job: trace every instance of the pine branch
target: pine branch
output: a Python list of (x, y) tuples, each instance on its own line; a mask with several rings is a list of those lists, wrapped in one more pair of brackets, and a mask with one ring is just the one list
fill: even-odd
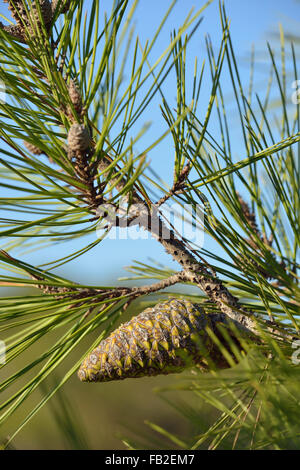
[(158, 208), (162, 205), (169, 199), (175, 195), (183, 193), (186, 185), (186, 181), (188, 177), (191, 167), (190, 163), (188, 163), (182, 170), (179, 175), (179, 176), (174, 182), (172, 187), (167, 194), (162, 197), (156, 202), (155, 206)]
[[(197, 117), (204, 62), (199, 76), (196, 61), (194, 77), (186, 73), (187, 45), (199, 23), (183, 37), (202, 11), (188, 15), (179, 31), (171, 34), (171, 42), (152, 67), (149, 58), (156, 38), (168, 15), (162, 21), (152, 41), (143, 47), (137, 38), (134, 46), (130, 24), (136, 2), (126, 18), (128, 0), (114, 3), (110, 17), (105, 15), (103, 30), (99, 19), (101, 1), (93, 0), (90, 15), (84, 16), (83, 1), (57, 0), (8, 0), (15, 25), (0, 25), (2, 66), (0, 77), (7, 85), (9, 102), (1, 108), (2, 186), (19, 194), (0, 199), (3, 209), (22, 215), (1, 220), (1, 234), (6, 243), (0, 257), (3, 267), (17, 275), (1, 277), (0, 286), (34, 287), (40, 291), (39, 295), (4, 298), (1, 302), (0, 331), (9, 331), (7, 365), (23, 355), (30, 346), (53, 331), (65, 330), (39, 357), (15, 370), (0, 384), (2, 392), (38, 365), (42, 366), (0, 405), (0, 424), (23, 404), (25, 400), (89, 334), (100, 330), (100, 336), (86, 352), (88, 356), (80, 373), (83, 380), (106, 380), (174, 372), (196, 365), (215, 372), (202, 380), (196, 375), (188, 387), (224, 413), (208, 431), (194, 439), (196, 449), (207, 439), (211, 439), (210, 448), (215, 449), (232, 431), (234, 448), (251, 420), (255, 424), (250, 444), (255, 446), (254, 432), (260, 431), (261, 407), (253, 420), (257, 400), (269, 401), (262, 393), (268, 376), (275, 390), (277, 382), (283, 390), (287, 374), (297, 379), (297, 371), (290, 363), (291, 341), (298, 338), (298, 318), (297, 259), (299, 244), (299, 174), (294, 147), (299, 144), (299, 106), (292, 120), (287, 111), (285, 66), (283, 44), (280, 71), (270, 50), (272, 69), (278, 83), (283, 113), (274, 123), (268, 120), (269, 89), (264, 101), (258, 97), (258, 110), (252, 103), (251, 93), (244, 90), (233, 51), (227, 18), (221, 4), (222, 41), (216, 59), (211, 42), (207, 40), (211, 85), (204, 121)], [(97, 246), (100, 239), (38, 269), (10, 255), (16, 247), (26, 248), (44, 240), (59, 242), (80, 238), (91, 233), (98, 220), (107, 224), (107, 228), (137, 226), (150, 234), (179, 266), (178, 272), (139, 263), (135, 269), (138, 279), (160, 279), (149, 285), (100, 287), (74, 283), (53, 274), (45, 268), (61, 266)], [(198, 247), (176, 230), (159, 209), (167, 201), (178, 196), (180, 201), (196, 205), (199, 200), (204, 203), (206, 215), (204, 227), (218, 248), (209, 249)], [(135, 151), (146, 126), (138, 133), (134, 126), (157, 92), (162, 96), (166, 131), (140, 152)], [(145, 172), (147, 154), (168, 135), (174, 140), (174, 180), (167, 192), (159, 176)], [(133, 301), (179, 284), (197, 286), (205, 295), (176, 292), (175, 299), (150, 307), (113, 331), (115, 323)], [(231, 148), (231, 125), (228, 121), (225, 100), (220, 79), (223, 65), (226, 61), (240, 124), (243, 160), (234, 161), (235, 149)], [(176, 76), (177, 107), (174, 111), (164, 96), (164, 81), (173, 68)], [(29, 414), (18, 430), (37, 412), (79, 367), (84, 355)], [(216, 139), (208, 128), (211, 114), (219, 120), (220, 134)], [(244, 360), (246, 364), (231, 369), (218, 380), (218, 369), (231, 367)], [(259, 446), (270, 442), (273, 430), (258, 439)], [(61, 31), (55, 22), (61, 13), (67, 13)], [(133, 56), (130, 74), (124, 65), (131, 49)], [(282, 366), (277, 377), (272, 369), (273, 362)], [(233, 402), (232, 408), (222, 399), (227, 392)], [(268, 188), (261, 188), (261, 168)], [(294, 50), (294, 80), (298, 80)], [(112, 217), (104, 211), (107, 204), (112, 208)], [(149, 64), (149, 73), (142, 71), (145, 64)], [(243, 196), (235, 190), (243, 187)], [(261, 382), (261, 369), (266, 372)]]
[[(248, 310), (241, 306), (238, 299), (232, 295), (215, 273), (211, 274), (212, 270), (209, 271), (206, 265), (197, 261), (193, 255), (187, 250), (183, 241), (177, 238), (172, 230), (169, 230), (161, 219), (157, 210), (156, 205), (153, 204), (150, 212), (148, 206), (134, 189), (133, 197), (138, 207), (136, 211), (131, 206), (131, 213), (135, 211), (135, 215), (125, 219), (125, 226), (131, 226), (136, 224), (140, 227), (150, 232), (172, 257), (176, 261), (182, 266), (184, 276), (186, 281), (196, 284), (219, 309), (232, 320), (250, 332), (259, 336), (260, 334), (257, 324), (257, 318), (250, 309)], [(179, 186), (182, 185), (190, 169), (188, 164), (183, 170), (177, 182), (175, 182), (169, 196), (174, 195)], [(103, 172), (108, 168), (110, 163), (107, 157), (103, 157), (100, 164), (100, 168)], [(270, 321), (265, 323), (273, 333), (278, 333), (281, 337), (281, 332), (275, 328), (274, 322)], [(118, 180), (117, 189), (121, 192), (126, 184), (124, 180)], [(256, 225), (255, 218), (250, 212), (247, 205), (247, 209), (252, 225)], [(119, 218), (116, 218), (118, 226), (122, 225)], [(283, 334), (285, 339), (290, 338), (292, 336)], [(162, 235), (164, 232), (170, 235), (167, 237)], [(88, 197), (92, 199), (92, 192)], [(115, 179), (113, 176), (111, 182)], [(164, 202), (162, 198), (161, 203)]]
[[(216, 276), (212, 276), (207, 267), (197, 261), (194, 257), (184, 246), (184, 242), (176, 238), (175, 234), (166, 227), (159, 215), (156, 208), (157, 205), (153, 205), (150, 213), (148, 207), (135, 190), (134, 192), (134, 199), (138, 204), (138, 208), (136, 216), (127, 221), (128, 226), (137, 224), (142, 228), (150, 232), (172, 257), (176, 261), (182, 266), (186, 280), (199, 286), (205, 293), (208, 297), (221, 311), (253, 333), (258, 333), (256, 322), (251, 318), (252, 312), (244, 309), (239, 303), (237, 298), (231, 295), (227, 288), (223, 284)], [(178, 185), (181, 185), (189, 172), (188, 164), (182, 171), (181, 176), (178, 180)], [(103, 171), (110, 165), (105, 156), (101, 162), (101, 170)], [(121, 180), (118, 184), (118, 189), (120, 192), (124, 188), (125, 182)], [(164, 232), (170, 234), (170, 239), (160, 235)], [(178, 186), (174, 183), (173, 189)]]
[(71, 5), (71, 0), (38, 0), (38, 7), (35, 0), (28, 7), (23, 0), (3, 0), (10, 5), (7, 6), (16, 22), (16, 25), (5, 26), (1, 21), (0, 24), (0, 28), (19, 42), (26, 44), (26, 43), (32, 39), (29, 35), (36, 32), (36, 27), (40, 28), (39, 9), (47, 32), (50, 36), (51, 29), (51, 25), (56, 14), (67, 13)]

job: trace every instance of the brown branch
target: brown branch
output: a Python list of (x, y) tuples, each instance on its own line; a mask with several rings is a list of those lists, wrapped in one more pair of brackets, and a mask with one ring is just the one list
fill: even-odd
[[(232, 295), (229, 291), (213, 272), (207, 263), (199, 262), (185, 246), (184, 242), (175, 236), (174, 231), (168, 229), (162, 220), (156, 206), (152, 206), (151, 213), (148, 207), (137, 193), (134, 191), (134, 200), (143, 205), (142, 210), (138, 210), (134, 220), (128, 220), (129, 224), (135, 223), (144, 229), (150, 232), (172, 257), (176, 261), (180, 264), (183, 269), (180, 279), (196, 284), (219, 309), (223, 313), (233, 321), (237, 323), (245, 329), (256, 335), (260, 335), (257, 325), (257, 318), (252, 311), (241, 306), (237, 298)], [(282, 336), (274, 321), (266, 321), (265, 324), (272, 332)], [(104, 158), (101, 163), (101, 167), (102, 171), (106, 169), (111, 162)], [(121, 180), (118, 185), (119, 192), (123, 189), (125, 182)], [(292, 335), (284, 335), (286, 339)], [(167, 233), (167, 237), (161, 235)], [(187, 172), (187, 168), (183, 173)]]
[(149, 231), (162, 245), (165, 249), (167, 253), (171, 255), (182, 267), (188, 280), (193, 283), (199, 286), (212, 302), (219, 307), (220, 311), (226, 314), (233, 320), (235, 320), (251, 331), (257, 333), (256, 323), (253, 317), (253, 313), (244, 309), (239, 303), (237, 298), (233, 296), (217, 277), (211, 275), (206, 266), (199, 262), (194, 257), (185, 247), (182, 241), (176, 238), (173, 231), (168, 231), (170, 234), (169, 238), (165, 238), (161, 235), (160, 231), (168, 230), (155, 210), (151, 213), (151, 224), (148, 223), (148, 218), (139, 218), (140, 226)]
[[(101, 297), (105, 300), (110, 300), (122, 296), (129, 296), (133, 301), (136, 297), (147, 295), (159, 291), (176, 284), (187, 280), (185, 272), (178, 272), (158, 282), (148, 285), (137, 287), (118, 286), (110, 290), (106, 289), (89, 288), (87, 289), (75, 285), (71, 287), (64, 287), (50, 286), (45, 283), (45, 278), (32, 272), (30, 269), (23, 267), (21, 268), (34, 280), (38, 282), (38, 284), (34, 284), (35, 287), (41, 290), (46, 294), (54, 295), (58, 294), (62, 298), (66, 298), (70, 297), (74, 300), (82, 300), (93, 296), (97, 296), (96, 302)], [(0, 250), (1, 254), (9, 260), (16, 264), (20, 263), (20, 261), (13, 257), (3, 250)], [(16, 284), (22, 286), (28, 286), (28, 284), (21, 283)], [(17, 285), (12, 283), (3, 283), (3, 285)]]
[(180, 282), (186, 281), (186, 276), (184, 272), (178, 272), (171, 276), (158, 282), (148, 285), (137, 287), (128, 287), (122, 286), (116, 287), (110, 290), (104, 289), (83, 289), (79, 287), (78, 288), (80, 291), (75, 294), (73, 290), (65, 291), (65, 297), (72, 295), (71, 296), (73, 300), (78, 300), (91, 297), (92, 296), (97, 296), (96, 303), (101, 297), (101, 300), (111, 300), (120, 297), (129, 297), (131, 301), (141, 296), (148, 295), (155, 292), (160, 291), (171, 286), (176, 284)]

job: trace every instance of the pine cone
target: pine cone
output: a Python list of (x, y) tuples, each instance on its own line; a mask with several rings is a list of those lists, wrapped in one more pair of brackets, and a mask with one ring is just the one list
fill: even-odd
[[(46, 26), (51, 22), (52, 18), (52, 11), (51, 2), (48, 0), (38, 0), (40, 7), (42, 17)], [(35, 0), (32, 5), (37, 21), (39, 20), (39, 16), (38, 11), (36, 4), (36, 0)]]
[(50, 0), (34, 0), (28, 3), (26, 8), (23, 3), (23, 0), (14, 0), (14, 5), (9, 3), (9, 8), (13, 17), (16, 21), (20, 27), (24, 28), (24, 23), (29, 27), (29, 31), (32, 32), (31, 24), (30, 20), (28, 16), (30, 15), (31, 21), (35, 25), (36, 21), (39, 27), (40, 25), (40, 19), (37, 6), (37, 1), (39, 2), (41, 14), (43, 19), (46, 26), (50, 24), (52, 19), (52, 9)]
[(37, 155), (42, 155), (43, 153), (43, 151), (41, 150), (33, 144), (29, 143), (31, 142), (24, 141), (23, 142), (25, 146), (32, 154)]
[[(74, 80), (71, 80), (68, 88), (70, 99), (75, 109), (78, 114), (81, 114), (82, 108), (82, 99), (80, 90), (77, 84)], [(69, 111), (71, 115), (72, 113), (71, 108)]]
[[(194, 304), (184, 300), (173, 299), (166, 302), (157, 304), (154, 308), (148, 308), (128, 322), (122, 325), (107, 338), (101, 342), (97, 348), (89, 354), (82, 364), (78, 372), (78, 376), (81, 381), (91, 381), (104, 382), (121, 379), (181, 372), (185, 368), (190, 367), (196, 364), (203, 369), (207, 369), (207, 357), (216, 347), (207, 332), (206, 327), (214, 329), (209, 316), (203, 310), (200, 305)], [(220, 353), (219, 362), (225, 366)]]
[(73, 151), (74, 152), (78, 152), (86, 150), (89, 146), (91, 142), (91, 139), (89, 131), (84, 125), (77, 124), (73, 124), (70, 129), (68, 135), (68, 140), (69, 150)]
[[(37, 28), (40, 29), (41, 27), (41, 23), (39, 14), (38, 9), (36, 4), (36, 0), (32, 3), (32, 10), (30, 13), (30, 17), (31, 21), (26, 20), (29, 24), (28, 28), (29, 28), (30, 35), (31, 34), (35, 33)], [(46, 29), (50, 25), (52, 18), (52, 9), (51, 4), (49, 0), (38, 0), (38, 1), (40, 5), (41, 15), (43, 19)]]
[(71, 5), (71, 0), (53, 0), (52, 3), (52, 10), (54, 13), (56, 9), (59, 3), (60, 3), (60, 13), (66, 13), (69, 9)]
[(0, 22), (0, 28), (17, 40), (22, 43), (26, 43), (26, 39), (23, 28), (22, 28), (18, 25), (11, 25), (7, 26)]
[(19, 25), (23, 30), (23, 21), (24, 21), (26, 25), (28, 23), (28, 19), (24, 5), (22, 0), (14, 0), (14, 4), (12, 4), (10, 0), (3, 0), (8, 4), (8, 8), (10, 11), (12, 16), (15, 20), (18, 26)]

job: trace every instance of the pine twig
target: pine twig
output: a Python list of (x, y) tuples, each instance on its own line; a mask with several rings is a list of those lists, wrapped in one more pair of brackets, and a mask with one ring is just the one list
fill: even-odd
[(155, 205), (157, 208), (164, 204), (165, 202), (173, 196), (182, 193), (184, 189), (186, 184), (186, 180), (188, 177), (191, 168), (189, 162), (182, 170), (177, 180), (175, 181), (174, 182), (172, 187), (166, 195), (162, 197), (157, 201)]

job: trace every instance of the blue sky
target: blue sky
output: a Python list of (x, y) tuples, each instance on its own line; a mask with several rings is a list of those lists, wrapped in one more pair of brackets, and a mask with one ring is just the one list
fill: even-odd
[[(271, 40), (272, 44), (276, 45), (276, 41), (272, 34), (278, 31), (278, 24), (282, 23), (284, 29), (297, 32), (299, 25), (296, 20), (299, 16), (299, 9), (300, 3), (295, 0), (259, 0), (246, 1), (234, 0), (225, 0), (227, 14), (230, 19), (230, 27), (233, 41), (240, 68), (242, 80), (246, 83), (249, 77), (249, 58), (252, 45), (254, 43), (259, 60), (258, 87), (266, 79), (268, 70), (264, 53), (266, 49), (266, 40)], [(121, 267), (131, 264), (133, 258), (146, 263), (150, 258), (155, 258), (164, 264), (176, 269), (177, 267), (154, 240), (106, 240), (95, 249), (79, 259), (62, 268), (57, 272), (76, 281), (100, 285), (106, 283), (112, 279), (125, 274)], [(200, 65), (206, 56), (204, 39), (206, 34), (210, 34), (213, 44), (217, 47), (220, 42), (221, 33), (218, 2), (214, 1), (203, 13), (203, 20), (189, 47), (188, 71), (192, 78), (194, 59), (197, 55)], [(164, 13), (170, 4), (170, 0), (140, 0), (135, 16), (136, 31), (143, 45), (147, 39), (151, 39)], [(178, 0), (176, 5), (167, 22), (153, 51), (151, 58), (155, 59), (168, 44), (171, 31), (179, 27), (189, 11), (192, 7), (200, 8), (205, 2), (194, 0)], [(173, 155), (173, 151), (170, 145), (170, 140), (166, 139), (163, 143), (149, 154), (153, 168), (170, 184), (172, 173), (170, 169)], [(64, 256), (83, 245), (96, 239), (96, 234), (73, 245), (69, 244), (60, 244), (46, 250), (28, 255), (26, 260), (34, 264), (40, 264), (56, 257)], [(139, 124), (144, 120), (152, 122), (152, 126), (143, 140), (139, 143), (140, 149), (145, 148), (164, 131), (163, 124), (159, 109), (160, 100), (157, 96)], [(175, 103), (176, 91), (170, 78), (170, 86), (166, 87), (166, 96), (170, 103)], [(209, 97), (204, 94), (209, 92), (209, 81), (203, 85), (203, 97), (200, 101), (203, 105), (203, 113)], [(113, 1), (106, 0), (102, 1), (103, 9), (110, 10)], [(1, 1), (0, 13), (7, 14), (7, 5)], [(232, 115), (232, 126), (236, 118)], [(212, 121), (210, 129), (215, 129)], [(237, 150), (240, 142), (236, 141)], [(224, 88), (226, 93), (226, 82)], [(87, 5), (91, 3), (87, 0)]]

